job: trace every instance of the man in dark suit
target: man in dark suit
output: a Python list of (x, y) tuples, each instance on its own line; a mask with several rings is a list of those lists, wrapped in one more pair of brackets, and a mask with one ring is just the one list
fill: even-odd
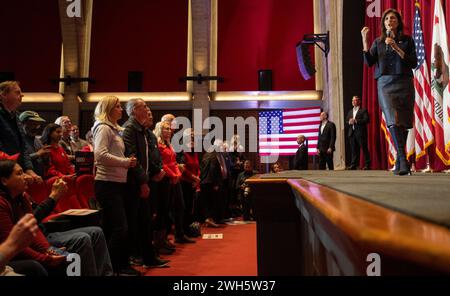
[(220, 221), (221, 217), (222, 193), (224, 183), (228, 175), (228, 167), (226, 163), (226, 160), (223, 154), (223, 144), (221, 140), (216, 140), (213, 147), (203, 156), (200, 166), (200, 182), (202, 206), (203, 210), (203, 215), (206, 218), (205, 223), (211, 227), (220, 227), (215, 223)]
[(297, 142), (299, 145), (298, 149), (294, 158), (294, 162), (293, 169), (296, 170), (307, 170), (308, 168), (308, 148), (306, 144), (306, 139), (304, 135), (299, 135), (297, 138)]
[(319, 131), (318, 142), (317, 146), (319, 158), (319, 169), (325, 170), (327, 165), (329, 170), (334, 170), (333, 157), (333, 152), (335, 151), (336, 129), (335, 124), (328, 120), (328, 115), (325, 111), (320, 114), (321, 123), (319, 127)]
[(360, 151), (362, 147), (365, 163), (363, 170), (368, 170), (370, 167), (370, 157), (368, 149), (367, 140), (367, 124), (369, 121), (369, 117), (367, 109), (361, 107), (361, 99), (357, 96), (352, 97), (352, 103), (353, 107), (348, 113), (346, 120), (349, 125), (348, 136), (350, 141), (352, 156), (350, 166), (346, 169), (355, 170), (359, 166), (360, 156)]

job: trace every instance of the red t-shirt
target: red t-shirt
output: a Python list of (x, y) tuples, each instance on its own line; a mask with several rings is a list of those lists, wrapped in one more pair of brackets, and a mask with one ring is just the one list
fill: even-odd
[(183, 180), (188, 182), (192, 182), (193, 180), (192, 176), (200, 177), (200, 168), (198, 156), (198, 153), (194, 152), (185, 152), (183, 153), (185, 164), (185, 169), (183, 172)]
[(54, 176), (62, 177), (66, 175), (70, 175), (75, 173), (75, 170), (62, 146), (58, 145), (57, 147), (51, 146), (50, 150), (49, 163), (49, 169), (47, 170), (46, 179)]

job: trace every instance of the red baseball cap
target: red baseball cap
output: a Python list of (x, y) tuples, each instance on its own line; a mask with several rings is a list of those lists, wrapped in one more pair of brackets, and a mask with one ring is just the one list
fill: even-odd
[(9, 155), (6, 153), (2, 151), (0, 151), (0, 160), (10, 160), (17, 161), (18, 157), (19, 159), (20, 153), (17, 153), (13, 155)]

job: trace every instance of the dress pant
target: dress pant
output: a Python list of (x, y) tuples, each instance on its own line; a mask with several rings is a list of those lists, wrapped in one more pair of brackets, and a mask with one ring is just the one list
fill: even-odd
[(128, 225), (126, 215), (124, 202), (125, 196), (125, 183), (112, 182), (108, 181), (101, 181), (95, 180), (95, 195), (97, 199), (102, 207), (102, 224), (106, 239), (110, 255), (113, 268), (115, 272), (119, 272), (123, 268), (128, 266), (129, 249), (128, 244)]
[(214, 190), (214, 188), (213, 184), (202, 184), (201, 187), (201, 196), (202, 212), (203, 218), (211, 218), (215, 219), (219, 216), (220, 208), (220, 185), (218, 191)]
[(156, 216), (153, 228), (155, 231), (159, 231), (166, 230), (169, 224), (170, 227), (170, 219), (169, 214), (171, 201), (170, 200), (170, 185), (171, 187), (170, 181), (168, 177), (164, 177), (161, 181), (157, 183), (157, 193), (155, 201), (155, 208)]
[(329, 154), (325, 151), (320, 151), (319, 154), (319, 169), (321, 170), (325, 170), (327, 165), (329, 170), (334, 170), (333, 157), (333, 153)]
[(178, 238), (182, 238), (184, 235), (184, 216), (185, 206), (182, 188), (180, 181), (176, 184), (171, 184), (170, 191), (172, 204), (171, 209), (173, 219), (175, 226), (175, 236)]
[(126, 202), (126, 210), (129, 229), (130, 251), (130, 255), (136, 257), (142, 257), (146, 263), (155, 259), (156, 253), (153, 247), (152, 210), (151, 211), (150, 199), (155, 199), (158, 192), (150, 190), (150, 196), (146, 199), (140, 198), (140, 191), (136, 184), (130, 184), (128, 187), (129, 196)]
[(184, 205), (185, 205), (184, 210), (184, 217), (183, 224), (185, 233), (188, 233), (189, 229), (189, 227), (194, 221), (194, 205), (195, 193), (196, 189), (192, 187), (192, 182), (180, 181), (183, 193)]
[(350, 142), (352, 155), (351, 164), (352, 167), (358, 167), (360, 162), (360, 151), (362, 148), (365, 161), (365, 166), (368, 167), (370, 166), (370, 157), (367, 142), (367, 138), (365, 137), (359, 137), (355, 135), (351, 135), (353, 136), (350, 136)]

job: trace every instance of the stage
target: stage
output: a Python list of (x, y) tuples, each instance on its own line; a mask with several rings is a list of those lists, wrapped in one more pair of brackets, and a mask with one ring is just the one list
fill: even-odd
[(381, 275), (436, 274), (450, 274), (450, 190), (450, 175), (417, 173), (412, 176), (395, 176), (386, 171), (286, 171), (280, 174), (268, 174), (255, 176), (250, 182), (253, 190), (258, 227), (258, 271), (260, 275), (366, 275), (371, 253), (381, 256)]

